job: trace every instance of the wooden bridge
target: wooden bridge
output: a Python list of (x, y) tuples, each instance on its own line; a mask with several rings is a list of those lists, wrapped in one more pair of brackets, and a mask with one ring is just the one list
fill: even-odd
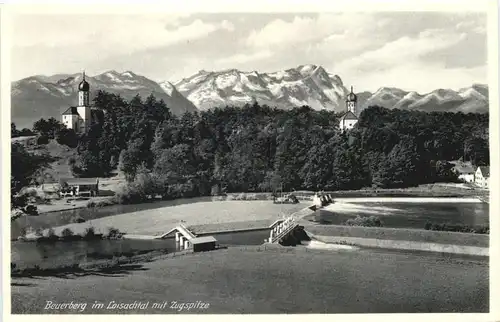
[(292, 232), (295, 228), (299, 226), (299, 221), (304, 217), (308, 215), (312, 214), (319, 209), (332, 203), (334, 201), (330, 195), (315, 195), (313, 198), (313, 205), (312, 205), (292, 214), (286, 218), (278, 220), (271, 225), (270, 237), (266, 241), (269, 243), (278, 243), (284, 238)]
[(163, 234), (159, 236), (156, 236), (157, 239), (163, 239), (168, 237), (175, 233), (175, 237), (176, 243), (178, 243), (180, 249), (187, 249), (191, 247), (192, 245), (192, 240), (197, 238), (196, 237), (187, 227), (186, 228), (183, 224), (179, 224), (178, 226)]

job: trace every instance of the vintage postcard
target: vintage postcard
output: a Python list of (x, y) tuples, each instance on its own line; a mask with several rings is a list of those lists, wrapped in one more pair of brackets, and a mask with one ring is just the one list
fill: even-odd
[(377, 313), (450, 313), (445, 319), (493, 321), (498, 250), (498, 140), (498, 10), (494, 1), (406, 1), (390, 2), (367, 1), (242, 3), (214, 2), (177, 2), (175, 7), (102, 5), (2, 6), (2, 40), (3, 238), (4, 315), (12, 320), (68, 318), (103, 314), (133, 317), (188, 314), (211, 316), (215, 314), (293, 314), (360, 314), (377, 320)]

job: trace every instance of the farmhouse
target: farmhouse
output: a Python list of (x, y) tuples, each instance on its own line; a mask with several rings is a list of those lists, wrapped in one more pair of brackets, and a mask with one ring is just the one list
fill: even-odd
[(475, 184), (483, 188), (489, 188), (490, 168), (489, 166), (482, 166), (478, 167), (475, 173)]
[(61, 194), (64, 196), (70, 195), (71, 196), (86, 196), (90, 197), (99, 195), (99, 178), (67, 178), (60, 180)]
[(27, 148), (33, 147), (37, 145), (37, 141), (38, 137), (36, 136), (23, 136), (19, 137), (11, 138), (11, 143), (16, 143), (21, 145)]
[(458, 175), (458, 179), (464, 182), (469, 183), (473, 183), (474, 181), (475, 173), (475, 169), (473, 165), (469, 162), (456, 161), (452, 161), (449, 163), (454, 164), (454, 166), (452, 170)]

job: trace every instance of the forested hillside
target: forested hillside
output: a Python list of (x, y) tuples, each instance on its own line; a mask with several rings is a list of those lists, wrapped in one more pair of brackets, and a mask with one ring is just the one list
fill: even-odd
[(163, 102), (151, 96), (143, 101), (139, 96), (127, 102), (119, 96), (100, 91), (95, 99), (94, 105), (106, 111), (103, 123), (95, 125), (86, 136), (81, 138), (78, 147), (79, 159), (72, 165), (76, 176), (105, 176), (117, 166), (132, 184), (148, 185), (149, 193), (157, 193), (167, 198), (210, 194), (215, 187), (228, 191), (270, 191), (282, 185), (285, 190), (297, 189), (356, 189), (369, 186), (384, 187), (406, 187), (430, 182), (455, 180), (447, 161), (464, 158), (478, 165), (489, 163), (488, 128), (488, 114), (430, 113), (415, 111), (390, 110), (376, 106), (363, 110), (356, 128), (346, 134), (339, 131), (337, 114), (325, 111), (315, 111), (306, 106), (287, 111), (254, 104), (242, 108), (228, 107), (201, 112), (187, 113), (180, 117), (173, 116)]

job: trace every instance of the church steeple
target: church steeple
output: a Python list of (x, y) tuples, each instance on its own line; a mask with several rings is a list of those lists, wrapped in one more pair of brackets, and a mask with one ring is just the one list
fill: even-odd
[(356, 111), (357, 97), (354, 93), (353, 90), (353, 86), (351, 86), (351, 90), (349, 94), (347, 95), (346, 102), (347, 111), (349, 111), (356, 115)]
[(83, 71), (83, 78), (78, 87), (79, 92), (78, 97), (78, 105), (81, 106), (89, 106), (89, 96), (90, 86), (88, 82), (86, 81), (85, 76), (85, 71)]

